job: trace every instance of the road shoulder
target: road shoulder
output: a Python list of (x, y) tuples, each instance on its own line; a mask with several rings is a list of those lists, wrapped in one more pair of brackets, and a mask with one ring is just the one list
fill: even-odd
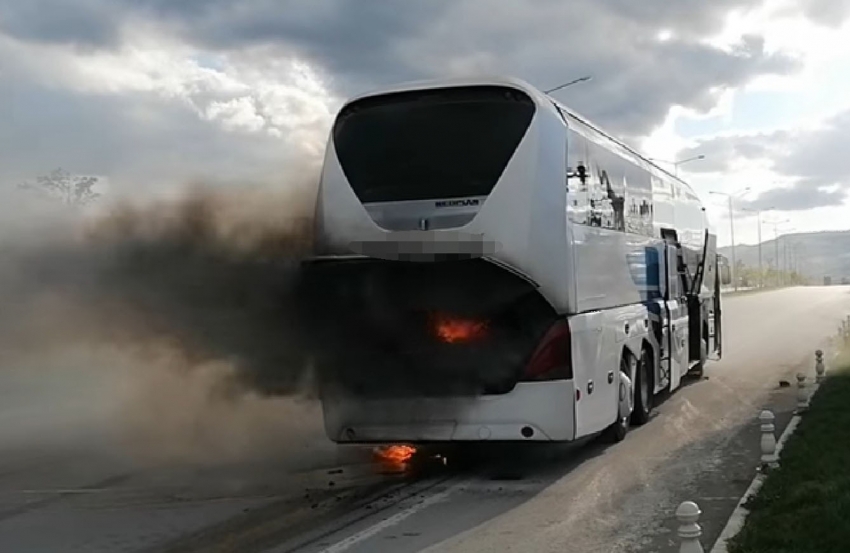
[(760, 490), (746, 505), (749, 514), (740, 533), (730, 540), (728, 550), (732, 553), (747, 553), (793, 551), (798, 553), (836, 551), (845, 551), (850, 545), (850, 521), (846, 515), (850, 512), (850, 474), (845, 470), (850, 463), (850, 442), (846, 438), (846, 430), (850, 425), (850, 373), (846, 359), (842, 368), (825, 381), (781, 455), (779, 468), (769, 474)]

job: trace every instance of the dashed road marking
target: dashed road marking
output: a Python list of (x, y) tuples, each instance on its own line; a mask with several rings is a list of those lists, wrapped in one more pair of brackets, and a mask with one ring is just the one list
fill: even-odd
[(375, 524), (340, 541), (324, 549), (319, 553), (341, 553), (363, 541), (368, 539), (391, 527), (396, 525), (415, 514), (435, 504), (444, 500), (455, 491), (458, 485), (455, 485), (441, 492), (434, 494), (398, 513)]

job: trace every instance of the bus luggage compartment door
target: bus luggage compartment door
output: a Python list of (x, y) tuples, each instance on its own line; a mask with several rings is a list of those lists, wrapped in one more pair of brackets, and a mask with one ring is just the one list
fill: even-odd
[(670, 391), (675, 390), (679, 386), (682, 376), (687, 373), (689, 356), (689, 327), (688, 306), (684, 294), (682, 279), (679, 270), (679, 252), (678, 247), (672, 244), (667, 244), (665, 259), (666, 274), (665, 299), (667, 304), (669, 329), (668, 333), (669, 342), (664, 346), (668, 348), (670, 360)]

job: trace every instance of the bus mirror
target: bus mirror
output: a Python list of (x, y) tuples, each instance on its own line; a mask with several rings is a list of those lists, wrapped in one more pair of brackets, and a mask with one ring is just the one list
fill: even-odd
[(731, 270), (730, 266), (723, 264), (720, 268), (720, 277), (722, 285), (728, 285), (732, 283)]

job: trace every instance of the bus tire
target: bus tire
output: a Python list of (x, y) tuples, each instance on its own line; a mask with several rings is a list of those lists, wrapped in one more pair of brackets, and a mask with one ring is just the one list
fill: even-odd
[(634, 388), (634, 408), (631, 419), (632, 424), (636, 425), (643, 425), (649, 421), (653, 407), (653, 359), (652, 354), (648, 346), (644, 345), (641, 352), (641, 356), (636, 369), (636, 380)]
[(697, 365), (694, 366), (689, 373), (692, 376), (698, 379), (702, 379), (704, 375), (705, 366), (707, 361), (708, 343), (706, 338), (702, 338), (700, 342), (700, 359)]
[(629, 386), (629, 391), (624, 391), (621, 387), (624, 382), (630, 382), (634, 360), (633, 356), (626, 351), (624, 351), (621, 358), (620, 365), (620, 371), (621, 377), (618, 386), (618, 398), (616, 420), (603, 432), (605, 441), (612, 443), (618, 443), (624, 439), (630, 427), (631, 413), (624, 415), (621, 412), (621, 393), (632, 393), (632, 406), (634, 403), (634, 386)]
[(627, 419), (619, 420), (608, 427), (604, 432), (603, 437), (605, 442), (610, 443), (617, 443), (623, 440), (628, 432), (629, 426), (628, 418)]

